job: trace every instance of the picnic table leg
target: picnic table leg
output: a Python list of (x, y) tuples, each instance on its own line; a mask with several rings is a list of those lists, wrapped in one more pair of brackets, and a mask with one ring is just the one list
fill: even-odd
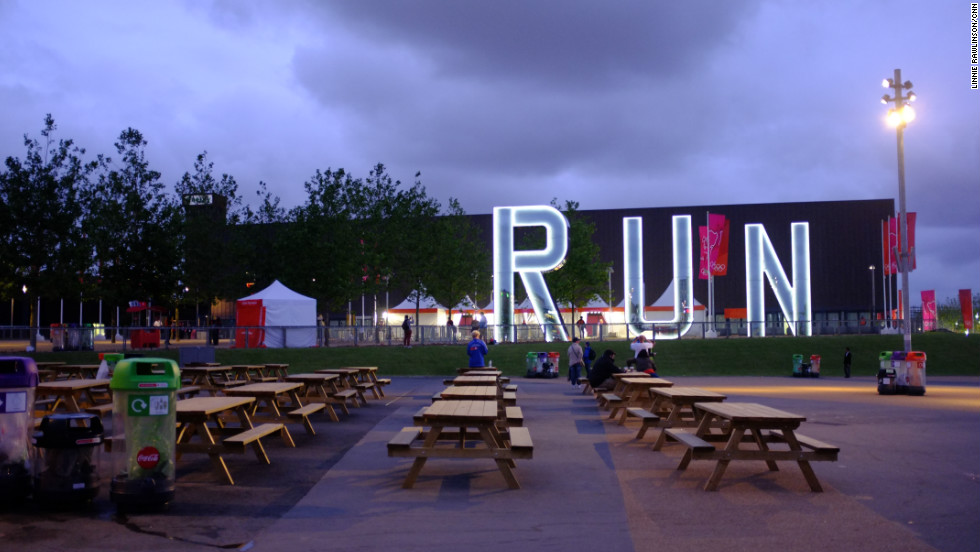
[[(419, 474), (427, 459), (425, 456), (417, 456), (403, 483), (402, 488), (407, 489), (411, 489), (414, 485)], [(426, 435), (423, 444), (423, 449), (430, 449), (434, 447), (443, 428), (442, 426), (432, 426)]]
[[(761, 451), (768, 451), (769, 449), (767, 445), (763, 439), (761, 434), (758, 429), (752, 429), (751, 432), (755, 442), (758, 446)], [(766, 460), (766, 463), (770, 471), (779, 471), (776, 462), (773, 460)]]
[[(209, 458), (213, 466), (223, 475), (230, 485), (235, 484), (232, 476), (222, 456), (217, 452), (208, 452)], [(206, 443), (212, 446), (216, 445), (216, 441), (205, 423), (200, 423), (198, 426), (198, 433)]]
[[(823, 490), (808, 460), (798, 460), (798, 464), (804, 476), (813, 492), (822, 492)], [(790, 449), (794, 451), (801, 451), (802, 447), (797, 440), (793, 431), (785, 428), (782, 432), (785, 440), (789, 445)]]
[[(660, 451), (666, 440), (666, 435), (663, 430), (663, 428), (669, 428), (673, 426), (679, 418), (679, 412), (682, 406), (676, 405), (672, 409), (666, 420), (661, 423), (660, 426), (662, 428), (658, 437), (651, 450)], [(646, 419), (643, 424), (647, 424)]]
[(745, 432), (745, 428), (734, 428), (724, 451), (729, 454), (719, 459), (713, 472), (703, 490), (712, 491), (716, 490), (721, 478), (726, 470), (732, 453), (738, 450), (739, 444)]
[[(509, 458), (495, 458), (495, 462), (499, 470), (507, 483), (509, 488), (514, 489), (520, 489), (520, 485), (513, 471), (514, 463), (513, 459)], [(494, 451), (503, 447), (498, 446), (497, 439), (494, 435), (489, 426), (480, 426), (479, 430), (481, 435), (489, 448)]]

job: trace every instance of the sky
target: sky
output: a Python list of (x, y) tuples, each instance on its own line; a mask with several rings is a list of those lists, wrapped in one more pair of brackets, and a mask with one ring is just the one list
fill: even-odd
[(670, 2), (666, 1), (500, 0), (493, 2), (430, 0), (315, 1), (189, 0), (168, 2), (0, 0), (0, 158), (24, 156), (23, 134), (39, 137), (45, 114), (53, 114), (60, 138), (71, 138), (91, 155), (114, 153), (113, 144), (125, 128), (137, 128), (148, 141), (147, 158), (169, 186), (193, 168), (194, 157), (206, 150), (216, 173), (234, 175), (242, 195), (253, 205), (260, 180), (289, 208), (305, 202), (303, 184), (318, 170), (343, 168), (361, 178), (380, 161), (394, 178), (410, 184), (418, 179), (443, 206), (456, 197), (469, 214), (489, 214), (494, 206), (547, 204), (553, 199), (578, 201), (582, 209), (876, 199), (898, 198), (896, 131), (885, 124), (881, 82), (898, 68), (913, 85), (917, 117), (904, 132), (907, 210), (918, 212), (917, 244), (918, 269), (910, 275), (913, 306), (921, 290), (935, 289), (939, 301), (966, 287), (980, 292), (980, 93), (971, 87), (970, 3), (962, 0)]

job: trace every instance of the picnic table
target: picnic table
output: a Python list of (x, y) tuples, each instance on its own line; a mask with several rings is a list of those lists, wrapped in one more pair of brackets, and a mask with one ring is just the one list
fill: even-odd
[[(404, 427), (388, 444), (388, 456), (393, 457), (411, 457), (415, 459), (403, 483), (403, 488), (412, 488), (428, 458), (448, 458), (467, 459), (492, 458), (511, 489), (519, 489), (520, 485), (513, 471), (515, 459), (532, 458), (533, 447), (527, 427), (511, 427), (506, 438), (496, 426), (498, 411), (497, 400), (440, 400), (423, 410), (416, 419), (416, 427)], [(480, 439), (475, 446), (465, 443), (466, 428), (474, 428)]]
[[(641, 440), (650, 427), (666, 428), (675, 427), (697, 427), (699, 421), (693, 405), (698, 402), (722, 402), (728, 397), (719, 393), (695, 387), (664, 387), (662, 388), (650, 388), (649, 392), (653, 399), (652, 403), (649, 409), (628, 408), (629, 415), (637, 416), (642, 420), (642, 424), (635, 438)], [(665, 436), (661, 430), (652, 450), (660, 450), (665, 442)]]
[(111, 402), (108, 393), (110, 379), (68, 379), (66, 380), (47, 381), (38, 383), (36, 390), (35, 413), (39, 412), (41, 416), (54, 413), (63, 406), (65, 411), (72, 413), (82, 412), (83, 408), (96, 405)]
[(215, 394), (217, 390), (222, 389), (227, 386), (228, 382), (232, 381), (231, 367), (222, 365), (208, 365), (206, 366), (186, 366), (181, 369), (181, 375), (190, 379), (188, 385), (198, 386), (208, 391), (211, 395)]
[[(203, 453), (208, 455), (213, 466), (218, 470), (228, 483), (235, 485), (222, 453), (231, 452), (241, 453), (251, 446), (258, 460), (266, 464), (270, 463), (260, 439), (278, 431), (287, 446), (295, 446), (283, 424), (263, 424), (259, 426), (253, 425), (248, 410), (255, 401), (255, 397), (195, 397), (176, 401), (176, 416), (179, 427), (176, 443), (176, 450), (178, 457), (185, 453)], [(238, 423), (234, 424), (236, 418)]]
[(100, 364), (63, 364), (53, 368), (58, 372), (57, 380), (63, 375), (66, 379), (94, 379), (97, 375)]
[[(299, 390), (305, 387), (303, 382), (264, 382), (243, 385), (223, 390), (226, 396), (250, 396), (256, 399), (250, 414), (255, 421), (280, 423), (295, 422), (302, 423), (309, 435), (315, 435), (316, 432), (308, 416), (324, 409), (325, 405), (321, 403), (316, 403), (304, 406), (299, 395)], [(286, 407), (285, 413), (280, 409), (280, 405)]]
[(337, 374), (340, 378), (339, 383), (343, 386), (344, 390), (352, 393), (348, 394), (355, 396), (354, 405), (359, 407), (368, 404), (364, 395), (364, 390), (359, 384), (358, 376), (361, 371), (357, 368), (330, 368), (328, 369), (319, 369), (315, 371), (316, 373)]
[[(778, 471), (777, 461), (796, 461), (812, 491), (819, 493), (822, 489), (809, 461), (837, 461), (839, 448), (805, 436), (794, 433), (806, 417), (755, 403), (725, 402), (699, 402), (694, 404), (700, 420), (695, 433), (673, 428), (662, 430), (667, 438), (676, 440), (688, 447), (677, 469), (684, 470), (692, 460), (716, 460), (716, 467), (703, 489), (711, 491), (716, 489), (730, 462), (734, 460), (764, 461), (771, 471)], [(711, 427), (717, 427), (716, 421), (722, 421), (723, 431), (721, 435), (711, 434)], [(755, 443), (756, 449), (741, 449), (742, 442)], [(708, 441), (726, 441), (722, 448), (718, 449)], [(780, 450), (770, 448), (770, 444), (780, 444)]]
[(233, 365), (229, 366), (229, 371), (235, 381), (242, 381), (254, 383), (257, 382), (269, 382), (278, 381), (278, 377), (273, 375), (269, 375), (264, 364), (258, 365)]
[(288, 369), (290, 364), (274, 363), (264, 364), (266, 377), (276, 377), (278, 381), (285, 381), (289, 374)]
[(498, 386), (498, 379), (496, 376), (488, 375), (465, 375), (463, 376), (458, 376), (452, 380), (454, 386)]
[(649, 406), (651, 401), (648, 390), (655, 388), (673, 386), (673, 382), (662, 378), (645, 375), (640, 376), (633, 372), (633, 376), (618, 378), (617, 388), (622, 389), (617, 393), (603, 395), (610, 409), (609, 420), (618, 417), (618, 424), (622, 425), (625, 421), (629, 408)]
[(350, 415), (345, 401), (334, 397), (340, 390), (337, 386), (338, 374), (308, 373), (286, 375), (285, 382), (298, 382), (304, 385), (303, 391), (300, 393), (304, 400), (323, 403), (332, 421), (340, 421), (333, 407), (334, 403), (339, 405), (345, 414)]
[(446, 388), (438, 394), (438, 397), (433, 397), (433, 401), (438, 399), (459, 400), (497, 400), (500, 392), (496, 386), (485, 386), (467, 385), (463, 386), (453, 385)]

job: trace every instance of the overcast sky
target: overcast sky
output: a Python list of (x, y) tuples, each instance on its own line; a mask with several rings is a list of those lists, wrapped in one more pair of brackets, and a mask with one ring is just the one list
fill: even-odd
[(892, 198), (898, 197), (896, 132), (884, 123), (881, 81), (899, 67), (918, 95), (917, 117), (905, 134), (908, 209), (918, 212), (918, 269), (911, 277), (914, 306), (922, 289), (936, 289), (937, 298), (954, 297), (958, 288), (980, 289), (980, 93), (970, 88), (970, 3), (966, 1), (710, 2), (542, 0), (203, 1), (172, 2), (0, 0), (0, 157), (24, 156), (23, 134), (38, 136), (45, 113), (54, 115), (61, 137), (71, 138), (91, 153), (111, 153), (119, 132), (130, 126), (144, 133), (152, 165), (170, 185), (193, 166), (195, 156), (206, 149), (218, 173), (233, 174), (248, 201), (263, 180), (288, 208), (304, 202), (303, 183), (318, 169), (342, 167), (363, 178), (377, 161), (385, 163), (394, 178), (411, 183), (418, 170), (429, 194), (444, 205), (455, 196), (470, 214), (489, 213), (495, 205), (547, 204), (553, 198), (577, 200), (584, 209)]

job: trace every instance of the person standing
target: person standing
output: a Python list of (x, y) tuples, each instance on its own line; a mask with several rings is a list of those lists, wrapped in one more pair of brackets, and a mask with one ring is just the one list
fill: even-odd
[(612, 376), (616, 373), (622, 373), (625, 371), (615, 365), (615, 352), (610, 349), (606, 349), (593, 368), (589, 381), (592, 388), (597, 391), (612, 391), (616, 385), (616, 380)]
[(844, 362), (844, 370), (845, 378), (850, 378), (851, 366), (851, 352), (849, 347), (845, 347)]
[(456, 342), (456, 327), (451, 317), (449, 317), (446, 324), (448, 332), (448, 336), (452, 342)]
[(590, 342), (585, 342), (585, 346), (583, 350), (583, 359), (585, 370), (586, 379), (588, 379), (591, 374), (591, 370), (592, 362), (596, 359), (596, 355), (595, 350), (591, 347)]
[(579, 380), (581, 370), (584, 365), (584, 352), (579, 343), (580, 337), (573, 337), (572, 342), (567, 352), (569, 360), (569, 380), (574, 388), (580, 387)]
[(412, 336), (411, 318), (406, 315), (403, 320), (402, 327), (404, 336), (403, 339), (403, 345), (406, 349), (411, 347), (411, 334)]
[(488, 321), (483, 311), (480, 311), (479, 324), (479, 330), (482, 336), (487, 337), (487, 329)]
[(484, 361), (485, 357), (488, 353), (488, 348), (485, 342), (479, 338), (481, 335), (478, 329), (471, 331), (472, 339), (467, 345), (467, 353), (469, 357), (469, 362), (468, 366), (471, 368), (481, 368), (485, 366)]

